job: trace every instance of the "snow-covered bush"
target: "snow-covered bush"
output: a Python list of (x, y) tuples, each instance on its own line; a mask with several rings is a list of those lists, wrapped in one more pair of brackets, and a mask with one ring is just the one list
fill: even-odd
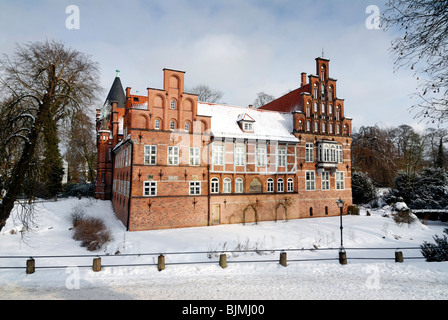
[(448, 228), (445, 228), (443, 232), (444, 234), (441, 238), (436, 234), (433, 238), (436, 243), (430, 243), (425, 240), (421, 246), (421, 252), (427, 261), (448, 261)]

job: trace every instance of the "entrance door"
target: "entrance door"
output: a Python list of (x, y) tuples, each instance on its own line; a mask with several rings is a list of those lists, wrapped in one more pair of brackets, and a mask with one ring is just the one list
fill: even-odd
[(212, 205), (212, 223), (213, 225), (217, 224), (220, 224), (220, 204), (214, 204), (216, 205)]

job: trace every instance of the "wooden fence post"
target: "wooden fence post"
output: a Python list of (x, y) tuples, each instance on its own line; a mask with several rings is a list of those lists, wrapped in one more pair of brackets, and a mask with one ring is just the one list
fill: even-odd
[(286, 267), (287, 265), (287, 253), (285, 252), (281, 252), (280, 255), (280, 259), (279, 263), (283, 266)]
[(219, 264), (222, 268), (226, 268), (227, 266), (227, 261), (226, 254), (221, 254), (220, 257)]
[(33, 274), (35, 271), (35, 260), (32, 258), (31, 258), (26, 261), (26, 274)]
[(165, 269), (165, 259), (164, 255), (160, 254), (158, 257), (158, 271), (161, 271)]
[(402, 263), (403, 261), (403, 253), (400, 251), (396, 251), (395, 254), (395, 262), (397, 262)]
[(339, 263), (343, 265), (347, 264), (346, 252), (344, 251), (340, 251), (339, 254)]
[(93, 259), (93, 266), (92, 268), (94, 272), (102, 271), (101, 270), (101, 258), (99, 257)]

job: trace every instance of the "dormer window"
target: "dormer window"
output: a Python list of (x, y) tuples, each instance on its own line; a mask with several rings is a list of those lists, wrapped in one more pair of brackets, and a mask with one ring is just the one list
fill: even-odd
[(253, 132), (254, 130), (254, 126), (255, 120), (247, 114), (246, 113), (244, 114), (240, 114), (238, 117), (237, 123), (238, 123), (242, 131), (243, 130), (245, 132)]

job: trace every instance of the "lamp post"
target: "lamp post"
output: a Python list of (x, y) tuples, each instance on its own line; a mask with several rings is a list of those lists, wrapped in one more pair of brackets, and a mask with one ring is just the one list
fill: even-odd
[(343, 231), (342, 218), (343, 212), (344, 202), (340, 197), (336, 202), (336, 203), (340, 210), (340, 222), (341, 240), (341, 244), (339, 252), (339, 260), (340, 264), (345, 264), (347, 263), (346, 258), (346, 253), (343, 246)]

